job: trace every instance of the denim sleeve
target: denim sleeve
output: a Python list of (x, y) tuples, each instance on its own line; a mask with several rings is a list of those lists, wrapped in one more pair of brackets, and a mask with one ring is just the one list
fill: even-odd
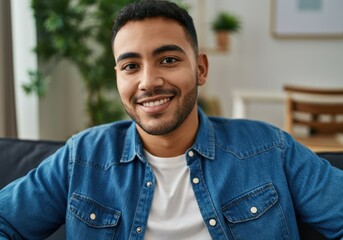
[(66, 206), (68, 187), (68, 164), (70, 157), (70, 151), (67, 144), (54, 154), (45, 160), (35, 169), (29, 172), (26, 176), (16, 180), (8, 185), (0, 191), (0, 239), (44, 239), (55, 231), (58, 227), (64, 223), (65, 219)]
[(293, 199), (296, 210), (302, 221), (307, 223), (327, 237), (331, 239), (339, 238), (343, 237), (343, 171), (331, 166), (329, 162), (320, 158), (314, 153), (300, 144), (296, 142), (287, 134), (285, 134), (285, 144), (284, 161), (289, 186)]

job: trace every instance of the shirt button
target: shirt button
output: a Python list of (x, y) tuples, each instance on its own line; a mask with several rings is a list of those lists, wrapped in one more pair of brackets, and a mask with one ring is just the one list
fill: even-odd
[(209, 222), (210, 226), (212, 226), (212, 227), (216, 225), (216, 220), (214, 219), (210, 219)]
[(151, 187), (152, 186), (152, 182), (150, 181), (149, 180), (146, 184), (147, 187)]
[(90, 219), (93, 220), (97, 219), (96, 218), (96, 215), (93, 213), (90, 214)]
[(137, 227), (136, 230), (137, 233), (142, 233), (142, 227)]
[(194, 177), (192, 181), (194, 184), (198, 184), (200, 182), (199, 178), (195, 177), (195, 179)]
[(250, 210), (250, 212), (254, 214), (257, 213), (258, 209), (255, 207), (251, 207)]
[(194, 156), (194, 152), (193, 151), (189, 151), (188, 154), (189, 157), (193, 157)]

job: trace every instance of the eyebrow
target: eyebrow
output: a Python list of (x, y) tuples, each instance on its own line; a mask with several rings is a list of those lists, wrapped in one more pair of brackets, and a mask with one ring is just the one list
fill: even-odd
[[(170, 44), (172, 45), (164, 45), (153, 50), (153, 51), (152, 55), (155, 56), (165, 52), (171, 51), (175, 51), (185, 53), (185, 51), (180, 47), (176, 45)], [(141, 56), (139, 53), (133, 52), (122, 53), (117, 59), (116, 62), (122, 61), (122, 60), (130, 58), (141, 58)]]
[(172, 45), (164, 45), (160, 47), (159, 47), (154, 50), (152, 55), (155, 56), (165, 52), (171, 51), (175, 51), (185, 53), (185, 51), (180, 47), (176, 45), (170, 44)]
[(117, 62), (118, 62), (125, 59), (130, 58), (141, 58), (141, 55), (137, 53), (133, 52), (126, 52), (128, 53), (124, 53), (119, 56), (116, 61)]

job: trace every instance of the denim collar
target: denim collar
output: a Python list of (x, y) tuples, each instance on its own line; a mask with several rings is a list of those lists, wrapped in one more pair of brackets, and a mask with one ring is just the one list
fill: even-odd
[[(208, 118), (200, 108), (198, 108), (199, 126), (195, 141), (191, 148), (207, 159), (214, 160), (215, 158), (215, 138), (214, 129), (212, 124)], [(122, 163), (127, 163), (133, 161), (137, 156), (141, 161), (146, 162), (145, 153), (144, 155), (143, 145), (136, 128), (136, 123), (133, 121), (127, 132), (124, 141), (124, 147), (122, 155), (120, 161)]]

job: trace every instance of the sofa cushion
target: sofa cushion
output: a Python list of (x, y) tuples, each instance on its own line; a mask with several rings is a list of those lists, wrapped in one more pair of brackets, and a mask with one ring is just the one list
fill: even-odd
[(50, 141), (19, 140), (17, 139), (4, 138), (0, 138), (0, 189), (12, 181), (27, 174), (30, 170), (38, 166), (41, 161), (54, 152), (64, 144), (64, 142)]
[[(64, 142), (52, 141), (44, 141), (24, 140), (5, 138), (0, 138), (0, 189), (2, 188), (12, 181), (27, 174), (29, 171), (38, 166), (41, 161), (53, 153), (64, 144)], [(45, 240), (61, 240), (66, 239), (65, 228), (65, 224), (52, 235)]]

